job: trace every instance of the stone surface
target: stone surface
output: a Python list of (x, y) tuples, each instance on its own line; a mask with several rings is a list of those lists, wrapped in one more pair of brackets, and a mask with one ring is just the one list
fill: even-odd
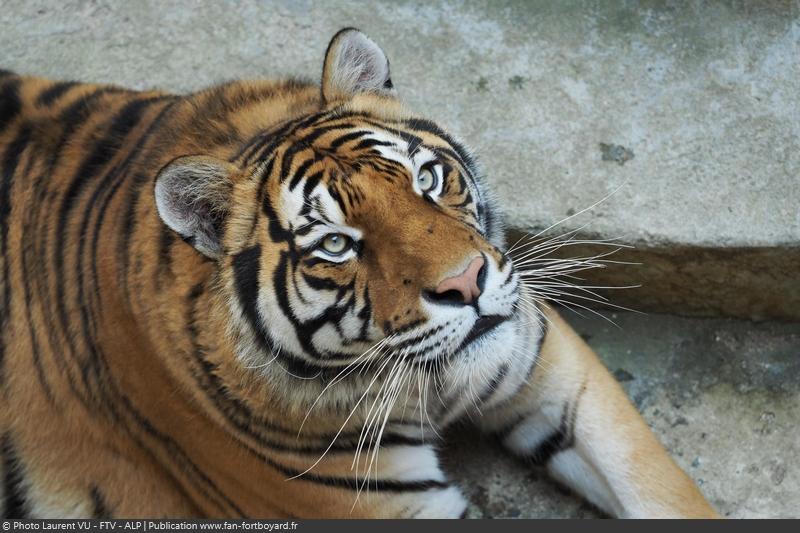
[[(568, 313), (564, 315), (594, 348), (621, 383), (663, 443), (722, 515), (734, 518), (800, 518), (800, 339), (800, 325), (767, 323), (757, 324), (737, 320), (676, 318), (667, 315), (603, 314), (619, 328), (597, 317), (582, 318)], [(448, 470), (465, 488), (472, 505), (468, 514), (473, 517), (600, 517), (597, 511), (548, 479), (544, 472), (508, 456), (496, 443), (488, 442), (465, 427), (450, 434), (453, 443), (446, 453)]]

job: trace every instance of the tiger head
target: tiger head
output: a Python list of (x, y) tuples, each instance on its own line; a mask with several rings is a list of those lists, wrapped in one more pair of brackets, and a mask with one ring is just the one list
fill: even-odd
[(261, 367), (273, 379), (303, 378), (290, 385), (298, 388), (317, 377), (324, 383), (350, 367), (371, 375), (402, 360), (404, 365), (447, 369), (448, 388), (455, 390), (508, 369), (521, 347), (537, 334), (520, 312), (520, 280), (510, 260), (503, 254), (504, 238), (497, 208), (471, 155), (463, 145), (430, 120), (416, 117), (400, 103), (390, 78), (389, 63), (383, 51), (362, 32), (346, 28), (333, 37), (325, 56), (319, 105), (314, 113), (292, 117), (246, 141), (229, 162), (200, 155), (179, 158), (162, 169), (155, 187), (157, 209), (163, 221), (216, 263), (229, 327), (243, 364)]

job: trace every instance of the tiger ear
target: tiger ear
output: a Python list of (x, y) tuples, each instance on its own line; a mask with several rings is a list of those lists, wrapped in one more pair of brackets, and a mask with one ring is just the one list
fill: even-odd
[(212, 157), (202, 156), (185, 156), (173, 160), (160, 171), (155, 184), (155, 197), (158, 214), (164, 223), (183, 237), (199, 251), (210, 258), (220, 258), (223, 252), (222, 241), (224, 224), (230, 210), (233, 187), (231, 176), (239, 170), (233, 164)]
[(338, 32), (329, 43), (324, 62), (322, 78), (322, 97), (325, 102), (347, 99), (360, 92), (374, 92), (386, 94), (395, 94), (390, 76), (389, 61), (382, 49), (361, 31), (353, 28), (346, 28)]

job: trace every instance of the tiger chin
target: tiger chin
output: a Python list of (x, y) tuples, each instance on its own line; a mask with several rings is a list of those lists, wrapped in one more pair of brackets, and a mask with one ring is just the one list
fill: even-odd
[(233, 82), (185, 96), (0, 73), (0, 433), (0, 508), (5, 517), (461, 517), (468, 503), (439, 466), (440, 433), (451, 422), (467, 418), (501, 440), (509, 452), (534, 461), (609, 515), (624, 517), (716, 517), (695, 485), (668, 455), (595, 355), (546, 302), (533, 300), (505, 246), (498, 209), (469, 150), (440, 126), (409, 111), (398, 98), (383, 50), (359, 30), (344, 29), (333, 37), (325, 55), (320, 85), (296, 80)]

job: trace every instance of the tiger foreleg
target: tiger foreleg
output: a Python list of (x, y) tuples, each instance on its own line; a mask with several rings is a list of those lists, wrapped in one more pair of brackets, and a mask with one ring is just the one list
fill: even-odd
[(505, 446), (515, 453), (546, 467), (553, 476), (611, 515), (621, 517), (685, 517), (708, 518), (717, 516), (693, 482), (676, 464), (656, 438), (616, 381), (582, 339), (552, 309), (544, 308), (550, 326), (539, 356), (538, 367), (529, 384), (512, 400), (492, 411), (484, 412), (483, 421), (488, 429), (500, 434)]

